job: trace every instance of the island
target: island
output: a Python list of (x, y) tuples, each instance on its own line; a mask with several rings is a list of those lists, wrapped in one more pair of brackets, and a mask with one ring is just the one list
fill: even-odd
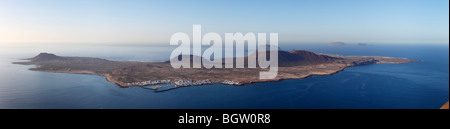
[[(398, 64), (414, 62), (418, 62), (418, 60), (407, 59), (403, 58), (384, 57), (374, 56), (346, 56), (315, 53), (303, 50), (294, 50), (292, 51), (278, 51), (278, 74), (276, 78), (272, 79), (259, 79), (259, 72), (264, 71), (269, 69), (255, 68), (231, 68), (233, 69), (217, 68), (208, 69), (204, 68), (184, 68), (176, 69), (172, 68), (170, 61), (160, 62), (119, 61), (113, 61), (104, 59), (87, 57), (64, 57), (49, 53), (42, 53), (32, 58), (26, 59), (26, 62), (12, 62), (16, 64), (31, 65), (37, 66), (29, 70), (49, 72), (85, 74), (104, 76), (109, 81), (115, 83), (121, 87), (130, 87), (137, 86), (158, 91), (164, 91), (180, 87), (206, 85), (215, 84), (238, 85), (242, 85), (259, 82), (279, 81), (283, 79), (300, 79), (315, 75), (330, 75), (343, 70), (348, 67), (365, 65), (391, 63)], [(182, 58), (185, 56), (194, 56), (192, 55), (181, 55), (177, 58)], [(250, 55), (245, 57), (241, 57), (246, 61)]]

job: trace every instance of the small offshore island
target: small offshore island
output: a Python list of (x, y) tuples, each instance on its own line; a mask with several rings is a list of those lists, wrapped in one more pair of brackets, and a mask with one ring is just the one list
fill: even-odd
[[(267, 69), (256, 68), (235, 68), (231, 69), (217, 68), (208, 69), (204, 68), (185, 68), (175, 69), (171, 66), (169, 61), (163, 62), (148, 62), (126, 61), (112, 61), (98, 58), (82, 57), (63, 57), (48, 53), (42, 53), (32, 58), (27, 59), (29, 62), (14, 62), (15, 64), (32, 65), (38, 66), (29, 70), (49, 72), (67, 73), (84, 74), (88, 74), (104, 76), (109, 81), (115, 83), (121, 87), (130, 87), (137, 86), (158, 91), (164, 91), (180, 87), (214, 84), (241, 85), (258, 82), (278, 81), (282, 79), (300, 79), (308, 77), (312, 75), (330, 75), (343, 70), (347, 67), (363, 65), (380, 64), (388, 63), (397, 64), (416, 62), (420, 62), (416, 60), (400, 58), (369, 56), (346, 56), (322, 54), (317, 54), (312, 52), (301, 50), (288, 51), (278, 51), (279, 61), (278, 76), (274, 79), (259, 79), (259, 71), (267, 71)], [(246, 59), (249, 57), (240, 57)]]

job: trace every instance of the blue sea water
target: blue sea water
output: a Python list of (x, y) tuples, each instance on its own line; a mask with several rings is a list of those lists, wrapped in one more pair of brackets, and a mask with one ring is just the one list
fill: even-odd
[(417, 44), (413, 45), (397, 44), (381, 44), (366, 46), (329, 46), (325, 44), (280, 44), (280, 48), (284, 50), (301, 49), (321, 53), (361, 56), (386, 56), (421, 60), (421, 62), (405, 64), (382, 64), (352, 67), (333, 75), (327, 76), (314, 76), (303, 79), (292, 79), (275, 82), (258, 83), (241, 86), (218, 85), (195, 86), (180, 88), (164, 92), (155, 92), (151, 90), (137, 87), (127, 88), (121, 88), (112, 83), (106, 81), (104, 77), (92, 75), (80, 74), (52, 73), (33, 71), (28, 70), (31, 66), (11, 64), (22, 59), (32, 57), (41, 52), (48, 52), (63, 56), (83, 56), (103, 58), (111, 60), (156, 61), (166, 61), (174, 47), (168, 47), (164, 45), (118, 44), (0, 44), (0, 108), (88, 108), (105, 109), (109, 108), (152, 109), (246, 109), (251, 108), (268, 109), (433, 109), (440, 108), (449, 98), (449, 45), (443, 45)]

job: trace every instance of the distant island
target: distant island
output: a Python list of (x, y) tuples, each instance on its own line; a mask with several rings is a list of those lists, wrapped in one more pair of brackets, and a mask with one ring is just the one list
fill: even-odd
[[(175, 69), (171, 67), (169, 61), (163, 62), (148, 62), (126, 61), (112, 61), (98, 58), (82, 57), (63, 57), (48, 53), (41, 53), (33, 58), (29, 58), (27, 62), (14, 62), (15, 64), (34, 65), (38, 67), (29, 69), (32, 70), (48, 72), (84, 74), (88, 74), (104, 76), (109, 81), (115, 83), (121, 87), (129, 87), (138, 86), (156, 90), (161, 89), (168, 90), (180, 87), (213, 84), (241, 85), (258, 82), (278, 81), (282, 79), (300, 79), (315, 75), (330, 75), (338, 72), (352, 66), (390, 63), (394, 64), (398, 64), (414, 62), (418, 62), (417, 60), (387, 57), (369, 56), (346, 56), (323, 54), (319, 54), (302, 50), (296, 50), (292, 51), (278, 51), (279, 61), (278, 75), (275, 79), (259, 80), (259, 72), (267, 69), (258, 69), (241, 68), (225, 69), (187, 68)], [(173, 87), (164, 89), (168, 85)], [(246, 60), (248, 57), (240, 57)], [(180, 55), (178, 58), (184, 57)]]
[(366, 43), (362, 43), (352, 44), (348, 44), (344, 42), (330, 42), (330, 46), (368, 46), (368, 44)]

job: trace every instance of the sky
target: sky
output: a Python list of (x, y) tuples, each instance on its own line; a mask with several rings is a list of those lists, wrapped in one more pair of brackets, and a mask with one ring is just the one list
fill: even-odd
[(201, 24), (203, 34), (214, 31), (224, 37), (224, 33), (248, 32), (259, 33), (279, 33), (279, 43), (324, 43), (340, 41), (341, 42), (360, 43), (424, 43), (449, 44), (449, 0), (294, 0), (290, 1), (286, 0), (247, 0), (243, 1), (231, 0), (0, 0), (0, 43), (32, 42), (47, 43), (169, 43), (171, 35), (177, 32), (192, 34), (192, 24)]

